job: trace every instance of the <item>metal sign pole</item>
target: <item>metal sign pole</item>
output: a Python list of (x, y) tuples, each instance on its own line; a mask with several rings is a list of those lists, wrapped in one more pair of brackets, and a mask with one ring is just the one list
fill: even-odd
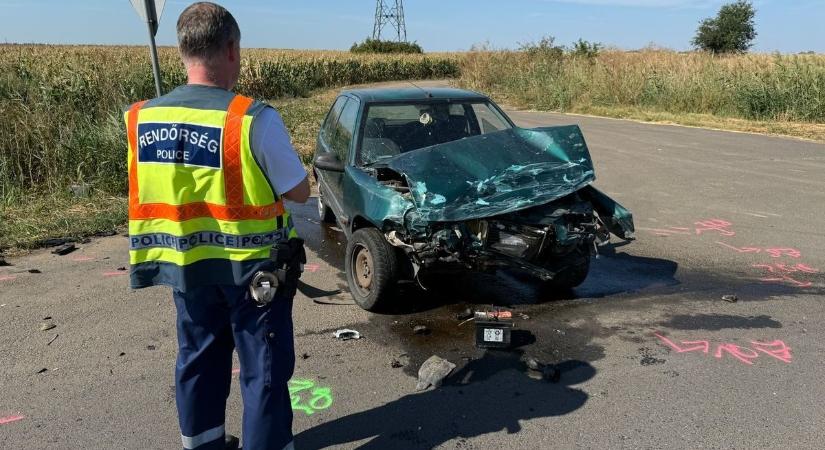
[(155, 34), (158, 30), (158, 18), (157, 13), (155, 10), (155, 2), (152, 0), (144, 0), (143, 3), (146, 7), (146, 24), (149, 28), (149, 48), (152, 58), (152, 72), (154, 72), (155, 78), (155, 90), (159, 97), (163, 94), (160, 89), (160, 65), (158, 62), (158, 49), (155, 43)]
[(139, 17), (146, 22), (149, 34), (150, 46), (150, 54), (156, 90), (156, 94), (159, 98), (162, 94), (161, 87), (162, 83), (155, 37), (158, 29), (159, 19), (163, 11), (165, 4), (165, 0), (129, 0)]
[(155, 36), (158, 26), (158, 21), (155, 6), (155, 2), (152, 0), (144, 0), (146, 15), (146, 20), (148, 28), (150, 41), (150, 51), (157, 97), (162, 95), (161, 85), (162, 83), (157, 50), (155, 40)]

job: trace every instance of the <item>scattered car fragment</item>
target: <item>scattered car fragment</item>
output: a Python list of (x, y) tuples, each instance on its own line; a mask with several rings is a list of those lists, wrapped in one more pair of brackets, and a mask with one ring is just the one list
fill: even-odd
[(420, 391), (424, 390), (431, 386), (436, 388), (440, 387), (446, 377), (455, 369), (456, 365), (446, 360), (434, 355), (426, 360), (419, 369), (418, 374), (418, 382), (415, 388)]
[(333, 334), (336, 339), (343, 341), (352, 340), (356, 340), (361, 339), (361, 335), (358, 331), (354, 330), (346, 329), (342, 329), (334, 332)]
[(76, 250), (76, 245), (72, 243), (69, 243), (58, 246), (50, 253), (62, 256), (69, 254)]
[(350, 292), (363, 309), (376, 310), (389, 303), (398, 280), (416, 278), (420, 271), (463, 270), (491, 271), (506, 268), (528, 272), (552, 288), (570, 289), (582, 283), (588, 274), (591, 254), (613, 234), (628, 241), (634, 238), (632, 213), (592, 186), (595, 177), (593, 163), (578, 125), (523, 130), (517, 127), (489, 98), (477, 93), (455, 89), (371, 89), (345, 91), (336, 99), (319, 132), (313, 169), (319, 184), (318, 212), (322, 222), (337, 223), (348, 237), (345, 266)]
[(535, 379), (547, 381), (552, 383), (556, 383), (560, 381), (561, 373), (558, 368), (551, 364), (545, 364), (532, 357), (528, 357), (525, 362), (528, 370), (528, 376)]

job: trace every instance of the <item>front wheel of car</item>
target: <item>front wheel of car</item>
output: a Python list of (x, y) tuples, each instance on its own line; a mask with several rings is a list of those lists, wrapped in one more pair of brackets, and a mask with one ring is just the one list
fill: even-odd
[(333, 211), (327, 204), (324, 200), (324, 196), (323, 192), (319, 188), (319, 194), (317, 198), (317, 204), (319, 219), (324, 223), (333, 224), (336, 222), (335, 215)]
[(387, 307), (396, 291), (399, 273), (399, 266), (395, 248), (387, 242), (383, 234), (375, 228), (363, 228), (354, 232), (348, 241), (345, 262), (345, 270), (350, 291), (356, 303), (362, 308), (368, 311), (378, 311)]
[(583, 252), (575, 251), (561, 258), (551, 269), (556, 273), (554, 278), (543, 283), (543, 288), (554, 290), (563, 290), (575, 288), (583, 283), (586, 279), (589, 272), (591, 255), (587, 251)]

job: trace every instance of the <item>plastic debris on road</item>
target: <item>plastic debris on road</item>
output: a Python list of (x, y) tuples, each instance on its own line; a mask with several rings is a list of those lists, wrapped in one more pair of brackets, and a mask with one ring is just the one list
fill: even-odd
[(334, 332), (333, 334), (336, 339), (343, 341), (352, 340), (356, 340), (361, 339), (361, 335), (358, 331), (354, 330), (346, 329), (342, 329)]
[(528, 376), (534, 379), (547, 381), (552, 383), (556, 383), (560, 381), (561, 373), (553, 364), (545, 364), (532, 357), (528, 357), (525, 361), (528, 371)]
[(427, 326), (423, 325), (418, 325), (413, 328), (413, 330), (414, 334), (419, 335), (425, 335), (430, 334), (430, 330)]
[(54, 254), (59, 255), (61, 256), (66, 255), (76, 250), (76, 246), (75, 245), (71, 243), (67, 243), (59, 246), (54, 249), (51, 253)]

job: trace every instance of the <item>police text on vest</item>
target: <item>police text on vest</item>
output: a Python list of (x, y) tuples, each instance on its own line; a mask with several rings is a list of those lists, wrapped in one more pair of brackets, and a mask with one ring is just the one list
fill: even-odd
[(185, 123), (139, 123), (138, 128), (138, 139), (139, 163), (159, 163), (216, 168), (221, 168), (221, 156), (222, 128)]

